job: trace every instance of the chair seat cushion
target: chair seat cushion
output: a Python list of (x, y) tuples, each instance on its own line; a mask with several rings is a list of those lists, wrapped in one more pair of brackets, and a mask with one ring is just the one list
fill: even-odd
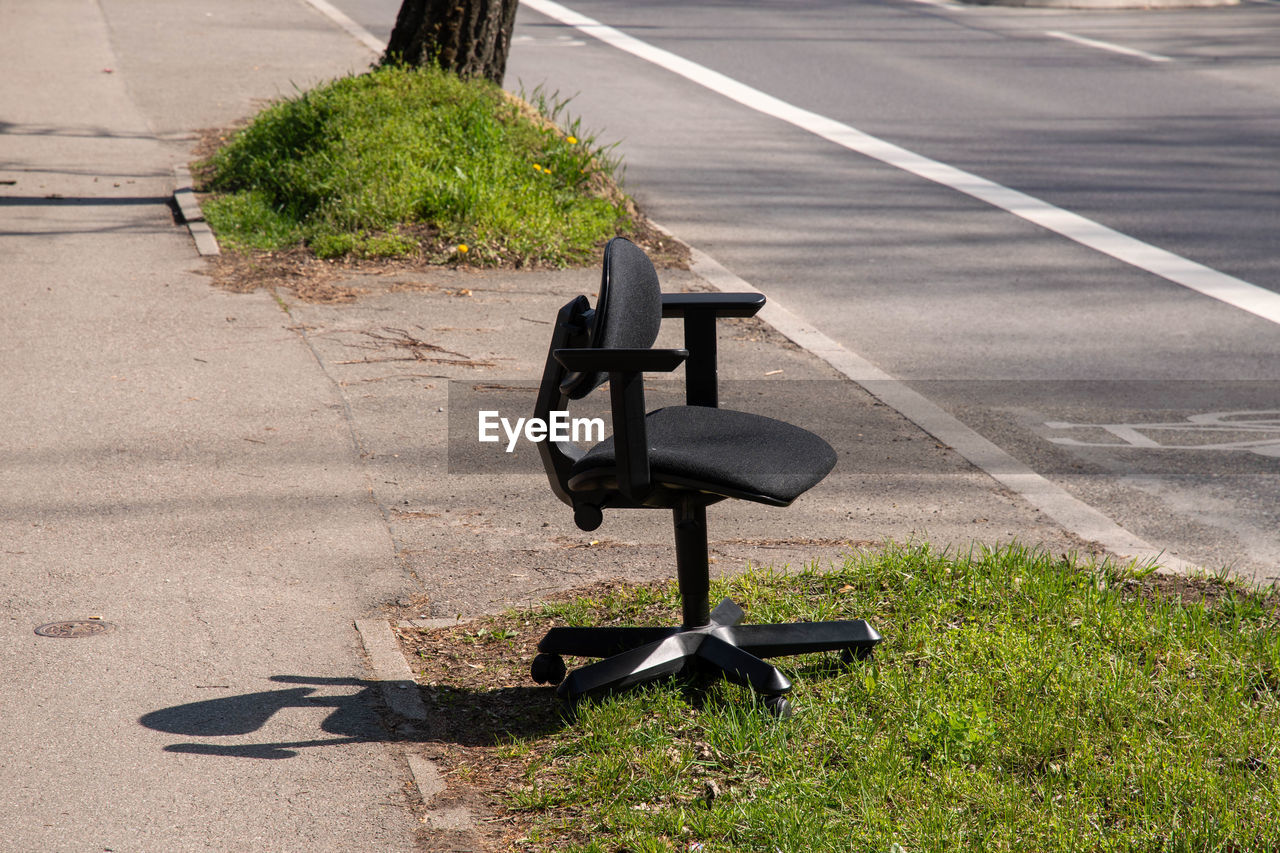
[[(673, 477), (681, 485), (692, 482), (713, 493), (720, 487), (731, 497), (761, 496), (771, 502), (787, 504), (823, 479), (836, 464), (837, 454), (822, 438), (791, 424), (755, 414), (700, 406), (673, 406), (649, 412), (645, 421), (652, 481), (663, 484)], [(603, 474), (617, 464), (612, 436), (591, 449), (573, 465), (569, 478), (596, 472)]]

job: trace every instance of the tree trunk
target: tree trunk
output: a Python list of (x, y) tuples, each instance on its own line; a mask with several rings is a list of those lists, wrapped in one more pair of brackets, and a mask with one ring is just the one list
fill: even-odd
[(416, 65), (438, 65), (463, 77), (484, 77), (502, 85), (518, 0), (403, 0), (383, 61), (387, 63), (404, 63)]

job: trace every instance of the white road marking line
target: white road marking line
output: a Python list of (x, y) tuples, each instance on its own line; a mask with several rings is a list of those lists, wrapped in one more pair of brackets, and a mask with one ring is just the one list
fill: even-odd
[(1280, 294), (1218, 271), (1021, 192), (916, 153), (826, 117), (795, 106), (679, 56), (639, 40), (549, 0), (522, 0), (524, 5), (621, 50), (659, 66), (756, 111), (791, 124), (855, 152), (968, 195), (1120, 261), (1280, 325)]
[(579, 39), (574, 39), (567, 36), (559, 36), (553, 39), (542, 38), (526, 35), (512, 37), (511, 42), (513, 46), (518, 45), (533, 47), (571, 47), (586, 46), (586, 42)]
[[(768, 301), (758, 316), (802, 348), (808, 350), (1022, 498), (1070, 532), (1088, 542), (1094, 542), (1120, 557), (1143, 563), (1154, 563), (1167, 570), (1189, 575), (1199, 570), (1195, 564), (1165, 553), (1041, 475), (901, 381), (816, 329), (766, 293)], [(691, 270), (720, 291), (761, 290), (736, 275), (704, 252), (691, 246)], [(672, 233), (654, 222), (660, 230)]]
[(376, 54), (381, 54), (385, 49), (386, 44), (326, 0), (302, 0), (327, 17)]
[(945, 0), (912, 0), (915, 2), (936, 7), (950, 11), (963, 12), (969, 11), (970, 7), (964, 6), (959, 4), (948, 2)]
[(1143, 59), (1152, 62), (1168, 62), (1173, 60), (1169, 57), (1156, 54), (1100, 40), (1093, 39), (1060, 31), (1046, 31), (1044, 35), (1085, 46)]

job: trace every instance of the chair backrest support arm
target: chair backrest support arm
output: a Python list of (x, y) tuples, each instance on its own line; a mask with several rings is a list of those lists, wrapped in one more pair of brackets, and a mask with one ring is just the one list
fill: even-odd
[(633, 371), (609, 373), (609, 377), (614, 446), (619, 491), (627, 498), (636, 503), (641, 503), (652, 489), (645, 422), (646, 413), (642, 373)]

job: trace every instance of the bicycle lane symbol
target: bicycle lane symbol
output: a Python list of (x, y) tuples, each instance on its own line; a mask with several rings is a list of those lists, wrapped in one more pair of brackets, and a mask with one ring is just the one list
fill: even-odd
[[(1060, 446), (1174, 450), (1245, 451), (1267, 457), (1280, 458), (1280, 410), (1246, 410), (1197, 414), (1178, 422), (1097, 424), (1056, 421), (1045, 422), (1044, 426), (1052, 430), (1086, 429), (1103, 430), (1115, 437), (1117, 441), (1087, 441), (1070, 437), (1046, 436), (1047, 440)], [(1220, 440), (1204, 437), (1216, 435)]]

